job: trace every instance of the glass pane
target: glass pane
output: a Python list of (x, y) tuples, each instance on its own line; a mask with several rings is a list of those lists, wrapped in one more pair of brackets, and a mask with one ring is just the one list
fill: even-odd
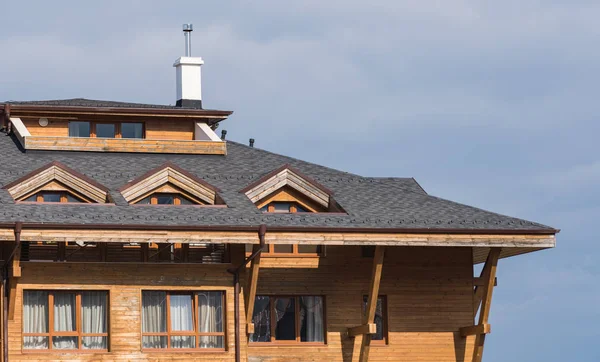
[(76, 337), (64, 337), (54, 336), (56, 337), (52, 337), (52, 348), (55, 349), (78, 349), (78, 338)]
[(171, 348), (195, 348), (195, 337), (193, 336), (172, 336), (171, 339)]
[(151, 200), (152, 196), (149, 196), (137, 202), (137, 204), (151, 204)]
[(245, 244), (245, 249), (246, 253), (252, 253), (253, 249), (253, 244)]
[(48, 337), (34, 336), (28, 336), (23, 338), (23, 348), (26, 349), (48, 349)]
[(124, 138), (143, 138), (143, 124), (141, 123), (122, 123), (121, 126), (121, 137)]
[(309, 254), (320, 254), (322, 249), (323, 248), (319, 245), (303, 245), (299, 244), (298, 247), (298, 253)]
[(198, 293), (198, 320), (199, 324), (198, 329), (199, 332), (223, 332), (223, 307), (222, 302), (223, 296), (223, 292), (216, 291), (214, 292), (202, 292)]
[(90, 123), (88, 122), (80, 122), (76, 121), (78, 122), (69, 122), (69, 137), (90, 137)]
[(60, 202), (61, 194), (56, 192), (45, 192), (41, 195), (43, 196), (43, 201), (46, 202)]
[(309, 212), (309, 211), (300, 205), (296, 203), (295, 205), (294, 203), (295, 209), (296, 207), (296, 212), (300, 213), (301, 212)]
[(278, 244), (274, 245), (273, 246), (274, 253), (293, 253), (293, 245), (276, 245)]
[(167, 337), (165, 336), (143, 336), (142, 338), (142, 342), (143, 348), (167, 348)]
[(24, 201), (36, 202), (37, 200), (37, 194), (33, 194), (35, 195), (32, 195), (25, 199)]
[(268, 212), (268, 205), (263, 206), (261, 209), (260, 207), (260, 211), (264, 212)]
[(290, 203), (285, 202), (275, 202), (272, 204), (274, 207), (274, 212), (281, 212), (279, 213), (285, 212), (289, 212), (290, 210)]
[(170, 295), (170, 323), (172, 331), (194, 331), (193, 320), (193, 299), (192, 295)]
[[(71, 292), (54, 292), (54, 308), (53, 306), (54, 319), (53, 328), (55, 332), (72, 331), (76, 331), (76, 294)], [(59, 341), (63, 344), (70, 343), (62, 340)], [(53, 337), (53, 345), (55, 344), (55, 340)]]
[(295, 298), (275, 298), (275, 318), (276, 322), (275, 331), (275, 340), (296, 340), (295, 321)]
[(86, 334), (91, 333), (95, 334), (107, 332), (107, 292), (93, 291), (81, 293), (81, 308), (82, 328), (82, 332)]
[(200, 348), (224, 348), (224, 337), (222, 336), (200, 336)]
[(49, 316), (48, 311), (48, 292), (42, 291), (23, 291), (23, 333), (48, 333), (48, 320)]
[(299, 297), (300, 308), (299, 312), (300, 330), (301, 342), (324, 342), (323, 298), (319, 296), (306, 296), (304, 297)]
[(252, 322), (253, 322), (255, 331), (250, 337), (250, 342), (270, 342), (271, 340), (270, 308), (270, 297), (266, 296), (256, 296), (255, 300), (255, 304), (253, 314)]
[(82, 349), (107, 349), (107, 337), (100, 336), (97, 336), (93, 337), (82, 337)]
[[(383, 308), (383, 297), (378, 297), (374, 321), (376, 325), (376, 334), (373, 334), (371, 338), (373, 340), (384, 340), (384, 317), (385, 319)], [(367, 301), (368, 297), (363, 295), (363, 313), (366, 313)]]
[[(155, 333), (166, 332), (166, 292), (158, 291), (144, 291), (142, 294), (142, 332)], [(145, 347), (148, 348), (159, 348), (157, 347)], [(150, 342), (154, 344), (158, 342)], [(165, 340), (165, 346), (166, 344), (166, 338)]]
[(99, 138), (115, 138), (115, 124), (101, 123), (97, 123), (96, 126), (96, 137)]
[(189, 199), (184, 197), (180, 195), (181, 196), (178, 196), (180, 200), (180, 204), (183, 205), (190, 205), (195, 204), (194, 202)]
[(159, 195), (156, 195), (157, 200), (157, 204), (162, 205), (170, 205), (174, 204), (174, 196), (172, 195), (163, 195), (157, 194)]
[(67, 198), (67, 202), (72, 203), (78, 203), (82, 202), (81, 200), (69, 194), (67, 194), (66, 197)]

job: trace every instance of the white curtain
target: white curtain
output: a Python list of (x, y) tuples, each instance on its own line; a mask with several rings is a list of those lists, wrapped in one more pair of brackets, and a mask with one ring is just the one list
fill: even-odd
[[(76, 330), (76, 294), (71, 292), (54, 292), (54, 306), (53, 310), (54, 314), (54, 324), (53, 328), (54, 332), (72, 332)], [(77, 337), (63, 336), (52, 337), (52, 344), (54, 349), (78, 349)]]
[[(198, 332), (223, 332), (223, 311), (222, 300), (223, 292), (202, 292), (198, 293)], [(223, 348), (223, 336), (200, 336), (200, 348)]]
[[(23, 296), (23, 329), (24, 333), (48, 333), (48, 292), (40, 291), (24, 291)], [(23, 346), (24, 349), (48, 349), (48, 337), (40, 336), (30, 336), (28, 337), (24, 337)]]
[(324, 342), (324, 330), (323, 307), (323, 298), (319, 296), (305, 296), (300, 298), (300, 312), (301, 334), (301, 341), (306, 342)]
[[(193, 304), (192, 295), (170, 295), (170, 314), (171, 330), (174, 335), (178, 331), (194, 331), (193, 318)], [(173, 336), (171, 339), (171, 348), (195, 348), (195, 338), (192, 336)]]
[[(159, 333), (167, 331), (166, 324), (166, 292), (156, 291), (144, 291), (142, 297), (142, 332), (147, 333)], [(166, 337), (160, 336), (143, 336), (143, 348), (167, 348), (167, 342)]]
[(250, 342), (270, 342), (271, 340), (270, 308), (270, 297), (266, 296), (256, 296), (254, 310), (252, 320), (255, 328), (255, 332), (250, 336)]
[[(81, 299), (82, 332), (85, 334), (89, 333), (91, 334), (106, 333), (107, 329), (106, 323), (107, 315), (107, 292), (82, 292)], [(82, 344), (82, 349), (107, 349), (107, 337), (99, 336), (90, 337), (83, 337)]]

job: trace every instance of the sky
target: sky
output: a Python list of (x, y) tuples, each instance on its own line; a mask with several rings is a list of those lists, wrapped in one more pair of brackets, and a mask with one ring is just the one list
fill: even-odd
[(244, 143), (255, 137), (257, 147), (365, 176), (415, 177), (429, 194), (561, 228), (556, 249), (500, 260), (491, 314), (492, 334), (486, 339), (485, 362), (524, 361), (600, 361), (600, 262), (600, 247), (593, 227), (600, 217), (600, 156), (598, 143), (600, 106), (598, 95), (600, 80), (600, 2), (588, 0), (559, 1), (553, 0), (492, 0), (287, 1), (54, 1), (4, 1), (0, 28), (0, 101), (81, 98), (175, 104), (175, 74), (172, 64), (185, 50), (181, 23), (194, 23), (193, 56), (203, 56), (203, 106), (236, 112), (221, 125), (230, 140)]

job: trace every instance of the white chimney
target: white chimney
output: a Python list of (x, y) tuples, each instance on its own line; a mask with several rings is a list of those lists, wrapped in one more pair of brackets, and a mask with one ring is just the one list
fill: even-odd
[(191, 57), (191, 33), (193, 30), (193, 24), (183, 24), (183, 29), (185, 37), (185, 56), (178, 58), (173, 65), (176, 69), (176, 106), (182, 107), (202, 108), (201, 75), (201, 67), (204, 63), (201, 57)]

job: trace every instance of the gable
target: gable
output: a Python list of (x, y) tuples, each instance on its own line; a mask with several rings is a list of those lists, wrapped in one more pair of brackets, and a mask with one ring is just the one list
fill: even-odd
[(217, 203), (218, 199), (217, 193), (218, 189), (171, 163), (167, 163), (159, 167), (132, 181), (120, 190), (122, 195), (128, 203), (135, 203), (154, 193), (159, 193), (163, 192), (170, 193), (180, 193), (193, 200), (199, 203), (213, 205)]
[(40, 191), (65, 191), (76, 195), (89, 202), (104, 203), (107, 201), (108, 189), (91, 179), (77, 172), (58, 162), (53, 162), (45, 166), (32, 172), (21, 178), (3, 187), (8, 191), (15, 200), (22, 200), (30, 195)]

